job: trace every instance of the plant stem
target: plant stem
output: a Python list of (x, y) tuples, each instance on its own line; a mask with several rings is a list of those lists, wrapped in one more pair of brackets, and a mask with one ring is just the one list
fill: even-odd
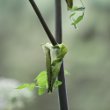
[[(68, 110), (67, 97), (66, 91), (65, 80), (64, 73), (64, 69), (63, 62), (62, 64), (58, 78), (58, 80), (62, 81), (62, 85), (60, 86), (58, 92), (59, 90), (59, 98), (60, 106), (60, 110)], [(56, 14), (56, 40), (58, 43), (62, 43), (62, 13), (61, 10), (62, 12), (61, 7), (61, 0), (55, 0)]]
[(38, 7), (34, 1), (35, 0), (29, 0), (29, 1), (31, 4), (33, 8), (41, 23), (49, 39), (53, 45), (57, 45), (57, 43), (54, 38), (47, 25), (42, 16)]
[[(61, 0), (55, 0), (56, 10), (56, 41), (54, 38), (48, 27), (41, 14), (39, 9), (35, 3), (34, 0), (29, 0), (29, 1), (31, 4), (33, 8), (41, 23), (49, 39), (53, 45), (57, 45), (57, 41), (58, 43), (62, 43), (62, 20), (61, 15), (62, 17), (61, 12)], [(65, 79), (64, 75), (64, 71), (63, 62), (62, 64), (58, 78), (61, 82), (62, 80), (62, 84), (59, 88), (59, 96), (60, 106), (60, 110), (68, 110), (67, 97), (66, 92)]]

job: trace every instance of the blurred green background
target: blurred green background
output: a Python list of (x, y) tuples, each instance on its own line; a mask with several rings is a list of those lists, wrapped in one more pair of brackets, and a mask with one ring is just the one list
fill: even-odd
[[(90, 1), (83, 0), (86, 8), (84, 20), (78, 25), (78, 29), (74, 29), (69, 18), (70, 13), (67, 10), (66, 4), (64, 0), (62, 0), (63, 22), (63, 41), (67, 46), (69, 51), (65, 58), (65, 68), (70, 74), (66, 77), (66, 81), (68, 98), (69, 110), (110, 110), (110, 50), (110, 0), (88, 0)], [(45, 60), (41, 45), (43, 43), (49, 42), (47, 37), (42, 27), (31, 6), (27, 0), (0, 0), (0, 79), (13, 79), (18, 81), (22, 83), (27, 82), (32, 82), (34, 78), (40, 71), (45, 70)], [(16, 108), (16, 110), (57, 110), (59, 109), (58, 99), (57, 95), (58, 95), (57, 91), (50, 95), (37, 96), (36, 91), (33, 92), (34, 98), (29, 97), (23, 101), (30, 100), (32, 101), (24, 103), (24, 107), (20, 108)], [(55, 29), (54, 0), (36, 0), (37, 3), (49, 27), (53, 34), (55, 34)], [(3, 106), (4, 101), (0, 99), (0, 107)], [(15, 110), (8, 107), (4, 110), (10, 110)], [(80, 5), (78, 2), (74, 4)], [(8, 88), (8, 84), (6, 84), (6, 88)], [(9, 106), (6, 102), (5, 106)], [(8, 92), (7, 95), (11, 95)]]

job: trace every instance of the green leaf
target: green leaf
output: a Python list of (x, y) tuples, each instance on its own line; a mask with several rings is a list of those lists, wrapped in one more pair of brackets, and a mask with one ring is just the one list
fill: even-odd
[(52, 72), (51, 63), (52, 57), (51, 59), (51, 54), (50, 50), (52, 50), (52, 44), (48, 43), (44, 44), (46, 45), (43, 45), (44, 52), (46, 57), (46, 67), (47, 73), (47, 77), (48, 83), (47, 81), (48, 85), (48, 90), (49, 92), (49, 88), (51, 87), (51, 76)]
[(60, 48), (58, 55), (58, 58), (63, 59), (67, 52), (68, 51), (65, 45), (63, 44), (59, 44), (59, 48)]
[(46, 88), (39, 88), (38, 91), (38, 95), (42, 95), (46, 92)]
[(28, 87), (30, 85), (26, 83), (27, 84), (23, 84), (17, 87), (16, 89), (23, 89)]
[(35, 88), (36, 84), (35, 83), (31, 83), (28, 88), (31, 90), (33, 90)]
[(67, 52), (67, 49), (64, 44), (60, 44), (53, 46), (51, 45), (53, 44), (48, 43), (44, 45), (43, 44), (43, 48), (46, 56), (46, 66), (47, 72), (48, 86), (48, 91), (50, 92), (51, 91), (52, 93), (53, 86), (59, 73), (61, 67), (62, 61), (62, 60)]
[[(73, 21), (72, 21), (72, 25), (74, 25), (75, 28), (77, 28), (77, 25), (83, 18), (84, 17), (85, 7), (82, 0), (79, 1), (81, 2), (82, 6), (74, 6), (70, 10), (73, 13), (70, 15), (70, 18), (72, 18)], [(79, 16), (77, 18), (74, 16), (77, 15), (77, 11), (78, 13), (81, 12), (82, 14), (81, 16)], [(78, 12), (78, 11), (80, 11)]]
[(48, 72), (45, 71), (41, 71), (43, 72), (40, 72), (36, 78), (35, 79), (35, 80), (40, 81), (43, 79), (45, 80), (47, 77), (46, 73)]
[(54, 88), (58, 88), (61, 84), (62, 86), (62, 82), (57, 80), (56, 80), (54, 84)]
[(75, 21), (71, 24), (74, 25), (75, 28), (77, 28), (76, 25), (83, 19), (84, 15), (84, 13), (80, 16), (75, 20), (73, 20)]
[(36, 83), (38, 86), (38, 87), (42, 88), (46, 88), (47, 86), (47, 72), (45, 71), (41, 71), (43, 72), (40, 72), (38, 76), (35, 78), (36, 82)]
[(39, 74), (35, 79), (36, 83), (38, 86), (38, 94), (41, 95), (45, 93), (48, 87), (47, 80), (47, 72), (45, 71), (40, 72)]
[(33, 90), (35, 87), (36, 86), (35, 83), (30, 83), (32, 84), (26, 83), (24, 84), (23, 84), (17, 87), (17, 89), (21, 89), (19, 90), (26, 88), (30, 89), (28, 90)]

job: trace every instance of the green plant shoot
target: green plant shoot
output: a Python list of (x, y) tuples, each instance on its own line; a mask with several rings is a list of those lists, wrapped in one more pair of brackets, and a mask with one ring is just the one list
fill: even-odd
[(17, 88), (17, 89), (21, 89), (28, 88), (29, 90), (33, 90), (34, 88), (38, 88), (38, 94), (41, 95), (45, 93), (46, 91), (51, 92), (56, 88), (62, 84), (62, 82), (57, 80), (58, 75), (61, 67), (62, 61), (64, 57), (67, 52), (67, 49), (64, 44), (60, 44), (53, 46), (53, 45), (49, 43), (45, 43), (47, 44), (43, 45), (43, 49), (46, 57), (46, 71), (43, 71), (38, 74), (38, 77), (37, 75), (33, 83), (29, 83), (31, 84), (27, 83), (23, 84), (18, 87)]
[(43, 44), (43, 48), (46, 56), (46, 64), (47, 72), (48, 86), (48, 92), (52, 92), (53, 88), (53, 86), (59, 73), (62, 62), (62, 60), (67, 52), (67, 49), (64, 44), (59, 44), (55, 46), (52, 46), (52, 44), (48, 43), (44, 45)]

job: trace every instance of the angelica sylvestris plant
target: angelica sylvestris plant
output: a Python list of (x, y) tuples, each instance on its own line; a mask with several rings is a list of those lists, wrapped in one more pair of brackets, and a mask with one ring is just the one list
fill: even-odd
[[(19, 89), (27, 88), (31, 90), (35, 89), (33, 88), (38, 88), (38, 94), (41, 95), (45, 93), (54, 92), (52, 91), (56, 88), (58, 88), (59, 92), (59, 96), (60, 110), (68, 110), (67, 97), (66, 92), (65, 79), (64, 74), (63, 59), (66, 54), (67, 54), (67, 50), (66, 46), (62, 43), (62, 15), (61, 0), (55, 0), (56, 24), (56, 40), (50, 31), (37, 5), (34, 1), (35, 0), (29, 0), (30, 3), (32, 7), (39, 19), (51, 43), (47, 43), (42, 45), (43, 50), (45, 55), (46, 63), (46, 70), (39, 73), (38, 76), (36, 76), (33, 82), (34, 83), (26, 83), (16, 88)], [(71, 12), (71, 13), (70, 17), (72, 21), (72, 25), (76, 28), (77, 28), (77, 24), (83, 19), (84, 15), (84, 11), (85, 9), (82, 1), (80, 0), (81, 6), (75, 6), (74, 3), (75, 0), (65, 0), (65, 1), (67, 5), (67, 10)], [(80, 12), (81, 14), (81, 15), (79, 14)]]
[[(17, 89), (29, 88), (27, 89), (33, 90), (34, 88), (38, 88), (38, 94), (41, 95), (45, 93), (46, 91), (51, 92), (56, 88), (62, 84), (62, 82), (57, 79), (59, 72), (61, 67), (62, 61), (64, 57), (67, 52), (67, 48), (66, 47), (63, 43), (61, 44), (56, 43), (56, 45), (52, 45), (51, 43), (47, 43), (43, 45), (42, 46), (45, 54), (46, 62), (46, 70), (39, 73), (39, 75), (35, 78), (33, 83), (29, 84), (30, 83), (26, 83), (22, 85), (21, 84), (18, 88), (17, 86)], [(72, 26), (73, 24), (76, 29), (77, 26), (76, 25), (83, 19), (84, 13), (85, 8), (82, 1), (80, 0), (80, 1), (82, 5), (83, 6), (77, 7), (79, 6), (74, 6), (73, 4), (74, 0), (66, 0), (67, 6), (67, 10), (71, 12), (70, 18), (72, 19)], [(82, 12), (82, 15), (81, 15), (76, 18), (75, 19), (75, 15), (76, 15), (78, 11)], [(29, 0), (32, 1), (34, 0)]]
[(39, 75), (33, 80), (36, 81), (30, 84), (26, 84), (28, 83), (22, 85), (17, 88), (17, 89), (30, 88), (28, 89), (33, 90), (36, 86), (38, 89), (38, 94), (41, 95), (45, 93), (46, 91), (51, 92), (60, 85), (62, 84), (62, 82), (57, 80), (57, 79), (60, 69), (62, 62), (62, 60), (67, 52), (67, 49), (64, 44), (58, 44), (54, 46), (50, 43), (45, 43), (47, 44), (42, 45), (45, 55), (46, 61), (46, 69), (48, 70), (44, 71), (43, 70), (40, 74), (39, 72)]

